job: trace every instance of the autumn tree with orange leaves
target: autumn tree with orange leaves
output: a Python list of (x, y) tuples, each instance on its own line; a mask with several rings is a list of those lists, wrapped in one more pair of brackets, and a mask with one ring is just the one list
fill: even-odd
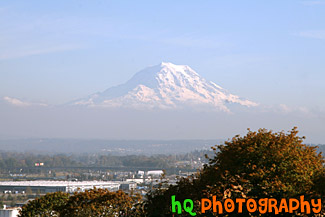
[[(296, 197), (303, 195), (307, 197), (324, 197), (324, 159), (321, 154), (316, 154), (316, 148), (303, 144), (303, 137), (299, 137), (297, 129), (295, 128), (287, 133), (281, 132), (275, 133), (265, 129), (261, 129), (255, 132), (249, 130), (246, 136), (236, 136), (231, 140), (222, 145), (212, 148), (216, 151), (214, 157), (209, 160), (209, 164), (205, 165), (204, 169), (194, 176), (180, 180), (178, 184), (167, 189), (159, 189), (148, 194), (148, 199), (146, 206), (148, 216), (172, 216), (171, 209), (171, 196), (176, 195), (177, 200), (182, 202), (189, 197), (194, 201), (197, 216), (223, 216), (210, 212), (203, 215), (199, 212), (201, 198), (211, 198), (214, 194), (220, 202), (228, 198), (234, 199), (237, 198), (251, 198), (255, 199), (264, 198), (274, 198), (278, 199)], [(243, 216), (259, 216), (258, 212), (254, 214), (245, 212), (244, 211)], [(232, 214), (224, 214), (224, 216), (240, 216), (235, 212)], [(184, 213), (176, 216), (190, 216), (188, 213)], [(271, 212), (270, 216), (275, 216)], [(302, 216), (298, 212), (296, 215)]]

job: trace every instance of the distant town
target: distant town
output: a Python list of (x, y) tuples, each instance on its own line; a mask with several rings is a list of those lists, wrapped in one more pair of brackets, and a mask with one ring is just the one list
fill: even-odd
[[(101, 188), (113, 191), (121, 190), (130, 193), (138, 193), (142, 195), (146, 195), (148, 191), (164, 185), (175, 185), (180, 178), (191, 176), (201, 169), (218, 150), (205, 149), (203, 150), (197, 150), (183, 154), (138, 155), (111, 155), (104, 152), (100, 153), (82, 154), (56, 154), (50, 155), (13, 152), (1, 152), (0, 157), (0, 206), (8, 208), (21, 207), (29, 201), (48, 193), (61, 191), (69, 193), (80, 192), (95, 188)], [(325, 152), (325, 145), (318, 145), (318, 152)]]
[(5, 207), (8, 209), (21, 207), (29, 201), (51, 192), (58, 192), (58, 191), (70, 193), (79, 192), (95, 188), (101, 188), (113, 191), (121, 190), (130, 193), (138, 193), (144, 196), (149, 191), (163, 184), (168, 185), (173, 185), (182, 177), (187, 177), (192, 175), (202, 168), (208, 161), (208, 157), (213, 155), (213, 150), (197, 150), (184, 154), (136, 155), (112, 155), (105, 152), (100, 153), (82, 154), (54, 154), (50, 155), (13, 152), (0, 152), (0, 206)]

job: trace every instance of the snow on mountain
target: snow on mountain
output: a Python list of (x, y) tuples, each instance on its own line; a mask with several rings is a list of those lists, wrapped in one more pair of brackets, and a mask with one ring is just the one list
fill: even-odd
[(159, 65), (147, 68), (134, 75), (130, 80), (125, 83), (108, 89), (102, 92), (96, 93), (89, 96), (72, 102), (73, 105), (78, 105), (108, 107), (120, 107), (144, 109), (149, 108), (156, 108), (167, 109), (198, 106), (207, 106), (219, 110), (229, 112), (227, 104), (232, 103), (248, 107), (257, 106), (257, 103), (248, 100), (242, 99), (238, 96), (231, 94), (226, 90), (214, 83), (203, 78), (196, 72), (188, 66), (184, 65), (178, 65), (163, 62)]

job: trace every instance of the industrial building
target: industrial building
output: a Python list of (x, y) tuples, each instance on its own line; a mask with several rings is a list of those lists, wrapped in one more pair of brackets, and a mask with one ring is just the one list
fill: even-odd
[(60, 191), (65, 192), (71, 193), (77, 191), (84, 191), (88, 189), (93, 189), (94, 187), (103, 189), (107, 189), (111, 191), (115, 191), (119, 190), (120, 184), (119, 182), (95, 181), (43, 181), (39, 180), (37, 181), (16, 181), (0, 182), (0, 192), (5, 193), (27, 193), (28, 191), (34, 193), (41, 193), (41, 194)]
[(6, 208), (5, 205), (3, 209), (0, 209), (0, 217), (17, 217), (19, 214), (20, 208)]
[(126, 191), (135, 190), (137, 186), (137, 183), (135, 182), (124, 182), (120, 184), (120, 190)]

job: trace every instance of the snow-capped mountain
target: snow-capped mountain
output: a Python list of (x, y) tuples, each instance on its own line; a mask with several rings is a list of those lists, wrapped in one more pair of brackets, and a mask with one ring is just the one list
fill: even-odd
[(110, 107), (145, 108), (159, 108), (164, 109), (185, 107), (192, 106), (207, 106), (216, 109), (228, 112), (227, 104), (232, 103), (248, 107), (255, 106), (258, 104), (248, 100), (242, 99), (238, 96), (231, 94), (226, 90), (214, 83), (203, 78), (196, 72), (188, 66), (184, 65), (178, 65), (163, 62), (159, 65), (147, 68), (135, 74), (130, 80), (123, 84), (109, 88), (105, 91), (93, 94), (85, 98), (73, 101), (72, 104), (76, 105)]

